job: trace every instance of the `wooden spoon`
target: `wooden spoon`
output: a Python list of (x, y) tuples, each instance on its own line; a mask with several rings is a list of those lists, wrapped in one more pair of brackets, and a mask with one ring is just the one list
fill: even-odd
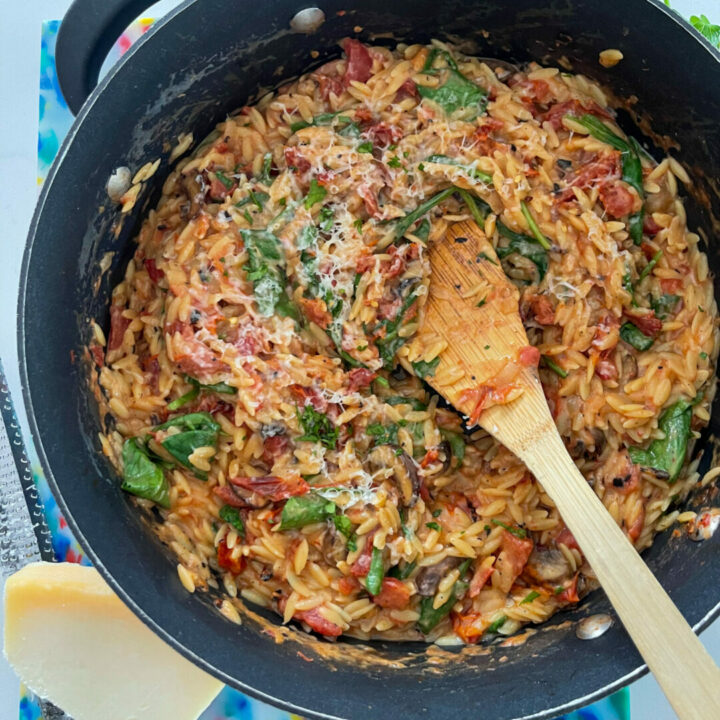
[[(457, 409), (486, 430), (527, 465), (549, 495), (577, 541), (625, 627), (681, 720), (706, 720), (720, 717), (720, 671), (683, 617), (574, 464), (566, 450), (549, 411), (537, 373), (537, 351), (530, 347), (519, 314), (519, 293), (506, 277), (492, 246), (475, 222), (461, 222), (450, 227), (444, 242), (437, 243), (429, 249), (432, 271), (429, 295), (419, 336), (429, 343), (442, 336), (447, 342), (434, 376), (426, 380)], [(452, 373), (459, 368), (465, 374), (456, 382), (452, 382)]]

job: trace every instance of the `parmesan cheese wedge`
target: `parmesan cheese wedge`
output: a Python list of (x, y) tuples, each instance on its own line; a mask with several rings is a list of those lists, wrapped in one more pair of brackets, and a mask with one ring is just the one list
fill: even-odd
[(196, 720), (224, 685), (189, 662), (160, 639), (133, 614), (112, 591), (95, 569), (69, 563), (39, 563), (28, 565), (7, 579), (5, 590), (5, 655), (25, 684), (38, 695), (57, 705), (76, 720)]

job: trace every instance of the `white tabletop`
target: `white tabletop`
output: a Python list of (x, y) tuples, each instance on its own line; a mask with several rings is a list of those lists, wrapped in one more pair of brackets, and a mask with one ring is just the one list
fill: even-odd
[[(27, 231), (37, 195), (36, 171), (37, 165), (38, 91), (40, 61), (40, 33), (42, 20), (61, 19), (71, 0), (30, 0), (24, 3), (13, 0), (0, 0), (0, 310), (0, 355), (21, 424), (27, 428), (21, 397), (16, 348), (16, 299), (22, 254)], [(675, 716), (652, 677), (646, 677), (632, 685), (631, 696), (632, 720), (672, 720)], [(18, 680), (0, 655), (0, 720), (10, 720), (18, 717)], [(672, 0), (673, 7), (686, 16), (705, 14), (715, 22), (720, 22), (720, 3), (716, 0)], [(720, 621), (716, 621), (701, 637), (714, 658), (720, 662)], [(178, 0), (161, 0), (145, 14), (158, 17), (176, 4)], [(0, 613), (0, 635), (2, 630), (2, 617)]]

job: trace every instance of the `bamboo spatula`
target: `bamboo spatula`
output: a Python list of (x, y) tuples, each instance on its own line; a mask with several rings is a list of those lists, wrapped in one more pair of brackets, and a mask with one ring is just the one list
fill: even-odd
[[(432, 276), (420, 337), (442, 336), (448, 343), (434, 375), (426, 380), (455, 408), (479, 424), (527, 465), (556, 505), (566, 524), (573, 534), (624, 625), (681, 720), (707, 720), (720, 717), (720, 672), (691, 628), (585, 480), (566, 451), (547, 406), (529, 345), (519, 314), (517, 289), (506, 278), (491, 244), (475, 222), (461, 222), (450, 227), (445, 239), (429, 248)], [(445, 369), (462, 368), (465, 376), (455, 384), (443, 385)]]

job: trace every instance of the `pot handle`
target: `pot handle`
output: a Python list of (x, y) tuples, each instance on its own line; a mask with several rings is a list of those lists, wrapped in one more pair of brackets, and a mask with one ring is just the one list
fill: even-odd
[(56, 66), (59, 83), (64, 97), (71, 112), (76, 115), (96, 85), (103, 61), (117, 39), (134, 19), (153, 4), (154, 0), (74, 0), (62, 20), (56, 42)]

